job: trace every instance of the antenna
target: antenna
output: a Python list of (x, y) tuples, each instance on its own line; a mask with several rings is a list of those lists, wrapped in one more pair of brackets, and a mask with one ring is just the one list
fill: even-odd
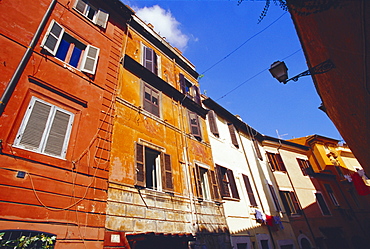
[(276, 133), (278, 138), (281, 139), (283, 139), (283, 137), (288, 135), (288, 133), (280, 135), (277, 129), (276, 128)]

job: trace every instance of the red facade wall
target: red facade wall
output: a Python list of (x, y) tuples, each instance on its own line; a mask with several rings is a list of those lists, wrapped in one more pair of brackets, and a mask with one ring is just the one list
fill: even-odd
[[(57, 2), (37, 44), (0, 119), (0, 137), (1, 141), (0, 166), (0, 225), (1, 229), (33, 230), (50, 233), (57, 235), (57, 248), (99, 248), (103, 246), (106, 207), (108, 167), (112, 122), (114, 108), (112, 104), (117, 84), (118, 70), (125, 33), (125, 26), (130, 10), (123, 8), (117, 9), (112, 1), (90, 2), (109, 13), (109, 20), (106, 28), (99, 27), (73, 8), (76, 1), (61, 0)], [(0, 94), (2, 94), (27, 48), (51, 0), (28, 1), (1, 1), (0, 8), (2, 15), (0, 22), (0, 65), (1, 69), (0, 80)], [(65, 158), (60, 158), (26, 149), (16, 148), (15, 141), (24, 116), (33, 97), (74, 114), (74, 118)], [(91, 45), (100, 49), (95, 76), (84, 73), (56, 58), (43, 50), (40, 45), (52, 20), (58, 22), (68, 34), (82, 43)], [(27, 172), (24, 178), (15, 177), (19, 171)]]

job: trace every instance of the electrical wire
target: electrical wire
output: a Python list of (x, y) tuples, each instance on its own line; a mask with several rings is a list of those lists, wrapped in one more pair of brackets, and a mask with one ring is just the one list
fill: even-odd
[[(268, 67), (264, 69), (259, 72), (246, 80), (238, 85), (236, 87), (229, 91), (225, 94), (219, 98), (215, 100), (217, 101), (225, 97), (229, 94), (237, 89), (246, 83), (253, 79), (259, 75), (263, 73), (270, 68)], [(297, 50), (291, 54), (283, 58), (282, 60), (284, 60), (294, 55), (303, 49), (301, 49), (301, 48)]]
[(284, 13), (271, 23), (263, 29), (253, 35), (236, 48), (223, 58), (218, 61), (211, 66), (207, 69), (200, 74), (202, 75), (206, 74), (205, 73), (213, 68), (220, 63), (226, 59), (242, 47), (248, 42), (266, 30), (270, 27), (285, 15), (288, 12), (284, 12)]

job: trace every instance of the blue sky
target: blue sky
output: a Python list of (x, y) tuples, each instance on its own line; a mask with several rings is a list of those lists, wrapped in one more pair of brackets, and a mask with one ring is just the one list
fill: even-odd
[(245, 1), (238, 5), (236, 0), (169, 0), (165, 1), (129, 0), (122, 1), (133, 8), (141, 19), (154, 24), (154, 29), (167, 39), (170, 44), (183, 50), (183, 55), (195, 65), (197, 72), (205, 75), (199, 80), (202, 93), (206, 94), (232, 113), (240, 115), (245, 122), (263, 134), (288, 139), (317, 134), (340, 140), (342, 139), (335, 127), (325, 113), (318, 109), (321, 103), (310, 76), (303, 77), (297, 82), (290, 82), (285, 85), (280, 83), (270, 75), (268, 69), (272, 63), (278, 60), (284, 60), (289, 70), (289, 77), (294, 76), (307, 69), (306, 61), (289, 13), (283, 10), (272, 2), (265, 18), (258, 25), (258, 20), (266, 1)]

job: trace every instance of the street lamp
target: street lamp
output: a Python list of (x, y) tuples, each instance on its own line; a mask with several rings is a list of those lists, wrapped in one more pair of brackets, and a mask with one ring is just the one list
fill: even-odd
[(274, 62), (271, 66), (269, 70), (273, 77), (277, 79), (280, 82), (284, 84), (291, 80), (296, 81), (298, 81), (299, 78), (303, 76), (320, 74), (325, 73), (329, 71), (335, 67), (335, 66), (330, 59), (319, 64), (314, 67), (303, 72), (289, 79), (288, 78), (288, 72), (287, 74), (288, 69), (285, 64), (284, 62), (278, 61)]

